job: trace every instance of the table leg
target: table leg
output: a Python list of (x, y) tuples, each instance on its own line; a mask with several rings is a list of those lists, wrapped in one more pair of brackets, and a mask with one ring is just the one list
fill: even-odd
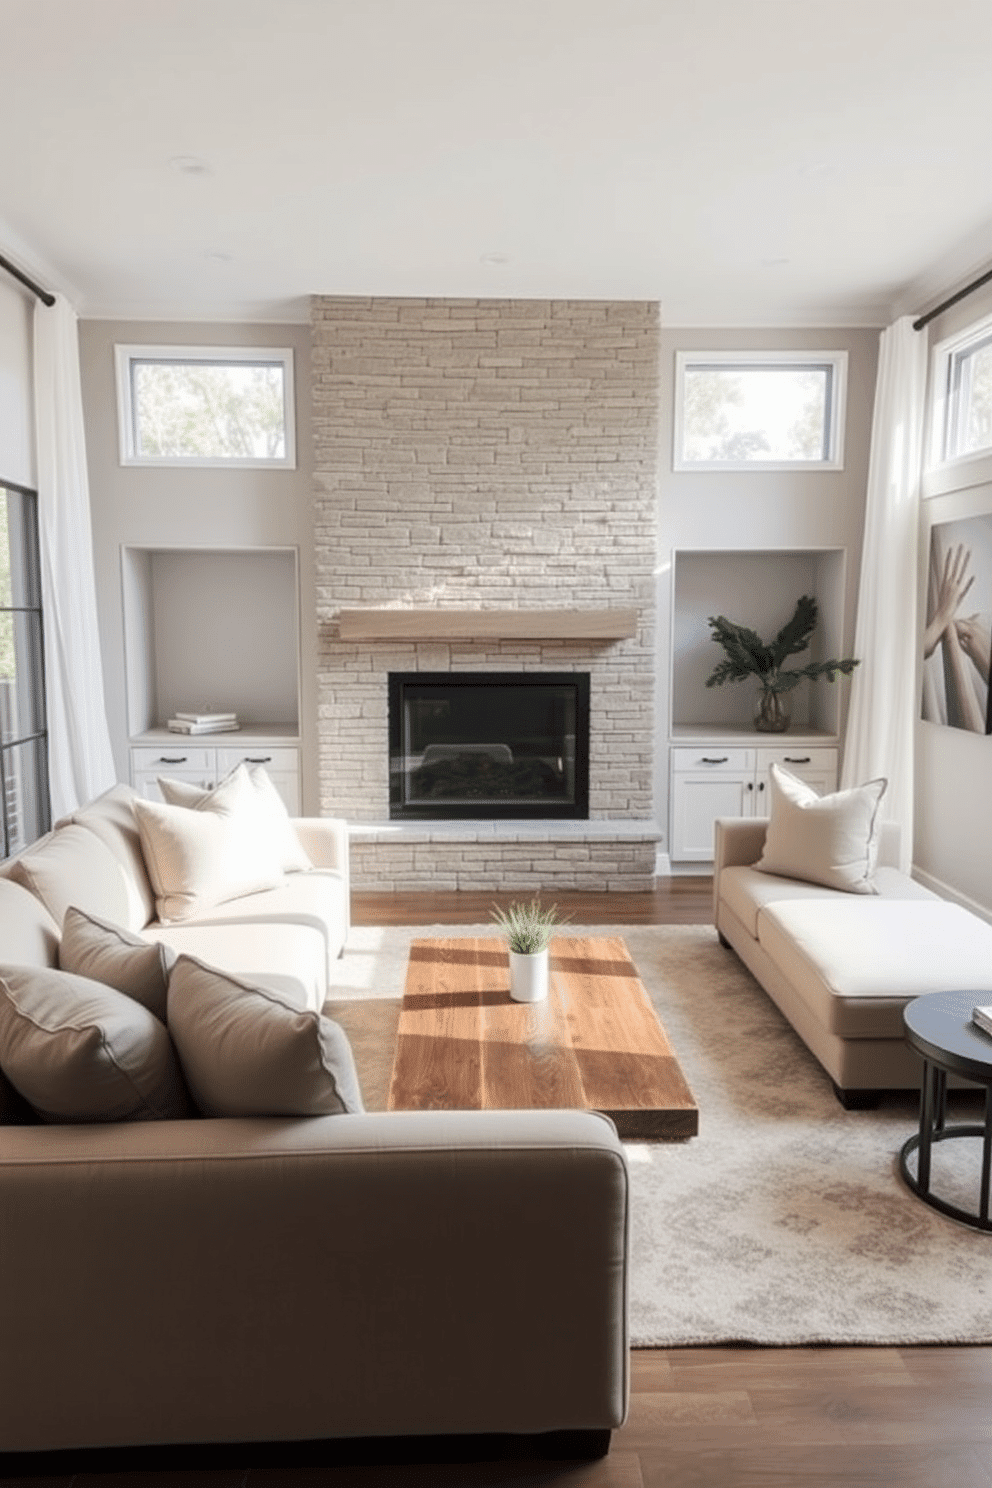
[(946, 1119), (947, 1082), (947, 1072), (943, 1068), (934, 1067), (935, 1094), (933, 1127), (936, 1133), (944, 1130)]
[(924, 1060), (921, 1094), (917, 1180), (920, 1190), (924, 1193), (929, 1193), (931, 1158), (931, 1141), (933, 1129), (935, 1084), (937, 1071), (928, 1061)]
[(979, 1217), (987, 1223), (989, 1219), (990, 1193), (990, 1176), (992, 1176), (992, 1086), (987, 1086), (985, 1104), (985, 1124), (984, 1128)]

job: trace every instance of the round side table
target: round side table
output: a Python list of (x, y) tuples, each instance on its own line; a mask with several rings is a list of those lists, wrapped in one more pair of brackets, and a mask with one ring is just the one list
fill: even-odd
[[(919, 1134), (908, 1139), (900, 1151), (900, 1172), (910, 1190), (934, 1209), (978, 1230), (992, 1232), (990, 1213), (990, 1180), (992, 1176), (992, 1039), (972, 1022), (972, 1008), (992, 1000), (992, 993), (942, 992), (922, 996), (910, 1002), (904, 1010), (904, 1032), (907, 1043), (923, 1057)], [(931, 1146), (936, 1142), (976, 1136), (983, 1139), (979, 1205), (977, 1213), (962, 1209), (930, 1192)], [(947, 1074), (954, 1074), (985, 1087), (985, 1124), (946, 1126)], [(909, 1171), (908, 1160), (910, 1153), (919, 1150), (916, 1177)]]

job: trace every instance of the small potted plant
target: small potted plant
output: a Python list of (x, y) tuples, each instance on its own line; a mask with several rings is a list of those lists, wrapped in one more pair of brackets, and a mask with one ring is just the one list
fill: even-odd
[(559, 914), (556, 906), (543, 907), (535, 898), (529, 903), (513, 902), (506, 910), (496, 907), (491, 911), (491, 918), (504, 933), (508, 945), (510, 976), (510, 997), (520, 1002), (537, 1002), (547, 998), (549, 986), (549, 944), (556, 927), (566, 922)]
[(708, 618), (714, 640), (724, 648), (727, 656), (715, 668), (706, 683), (708, 687), (755, 676), (760, 682), (753, 719), (759, 732), (784, 732), (791, 721), (791, 693), (803, 678), (816, 679), (824, 675), (831, 683), (838, 672), (848, 676), (860, 662), (852, 658), (809, 663), (801, 668), (785, 668), (787, 658), (807, 650), (818, 617), (817, 604), (812, 596), (802, 596), (798, 601), (793, 616), (769, 645), (763, 642), (755, 632), (722, 616)]

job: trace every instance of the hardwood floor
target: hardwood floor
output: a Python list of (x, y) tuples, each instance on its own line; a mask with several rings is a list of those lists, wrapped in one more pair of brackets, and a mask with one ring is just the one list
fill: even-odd
[[(662, 879), (654, 892), (638, 893), (557, 892), (538, 896), (554, 904), (577, 925), (634, 924), (695, 924), (712, 922), (712, 877), (694, 875)], [(468, 891), (436, 893), (384, 893), (364, 890), (352, 892), (352, 918), (356, 925), (485, 924), (494, 905), (505, 907), (512, 901), (533, 897), (528, 893)]]
[[(780, 1488), (992, 1488), (992, 1348), (947, 1346), (911, 1348), (701, 1348), (634, 1350), (631, 1357), (631, 1399), (628, 1420), (614, 1435), (609, 1457), (592, 1464), (516, 1462), (382, 1466), (320, 1466), (129, 1474), (79, 1474), (79, 1488), (406, 1488), (471, 1488), (498, 1483), (524, 1488)], [(555, 895), (554, 900), (580, 924), (706, 923), (710, 919), (708, 878), (673, 879), (649, 895)], [(353, 899), (358, 924), (482, 923), (494, 901), (517, 897), (485, 894), (390, 895), (359, 893)], [(53, 1479), (25, 1479), (36, 1488), (72, 1488), (69, 1475)]]

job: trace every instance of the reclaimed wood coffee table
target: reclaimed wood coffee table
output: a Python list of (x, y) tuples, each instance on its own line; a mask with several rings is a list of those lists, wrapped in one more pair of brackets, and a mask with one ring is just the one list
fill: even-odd
[(389, 1110), (583, 1108), (604, 1112), (615, 1122), (620, 1136), (630, 1139), (676, 1139), (697, 1135), (699, 1110), (621, 937), (568, 937), (552, 941), (550, 991), (546, 1002), (526, 1004), (510, 1000), (507, 951), (498, 938), (419, 939), (412, 942), (388, 1102)]

